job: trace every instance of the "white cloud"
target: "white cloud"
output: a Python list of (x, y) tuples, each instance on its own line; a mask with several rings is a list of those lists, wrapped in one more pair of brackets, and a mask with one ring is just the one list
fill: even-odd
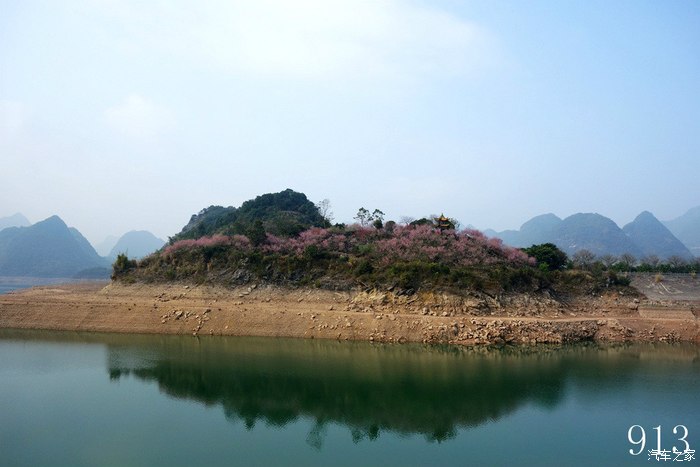
[(172, 115), (167, 109), (158, 106), (149, 100), (138, 94), (131, 94), (121, 103), (109, 108), (105, 112), (105, 117), (108, 124), (113, 128), (129, 136), (138, 138), (155, 136), (171, 127), (174, 122)]
[(419, 5), (399, 0), (372, 1), (352, 0), (257, 0), (215, 1), (203, 2), (137, 2), (126, 8), (123, 2), (119, 8), (108, 7), (109, 3), (95, 2), (126, 35), (132, 46), (121, 43), (117, 47), (135, 49), (152, 48), (159, 53), (166, 49), (173, 56), (208, 64), (227, 71), (269, 74), (282, 74), (324, 78), (350, 76), (354, 79), (364, 76), (415, 74), (460, 74), (469, 73), (491, 62), (497, 50), (492, 36), (477, 24), (425, 5)]

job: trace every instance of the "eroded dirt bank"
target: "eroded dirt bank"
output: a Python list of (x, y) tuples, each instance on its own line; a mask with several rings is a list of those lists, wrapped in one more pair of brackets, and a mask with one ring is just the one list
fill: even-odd
[(549, 298), (524, 295), (496, 299), (488, 296), (460, 297), (429, 293), (398, 297), (390, 292), (336, 292), (312, 289), (288, 289), (252, 286), (232, 290), (206, 286), (90, 283), (34, 288), (0, 296), (0, 328), (15, 328), (111, 332), (218, 335), (276, 336), (388, 342), (452, 343), (456, 344), (557, 343), (585, 340), (618, 341), (687, 341), (700, 343), (699, 302), (659, 302), (615, 293), (563, 302)]

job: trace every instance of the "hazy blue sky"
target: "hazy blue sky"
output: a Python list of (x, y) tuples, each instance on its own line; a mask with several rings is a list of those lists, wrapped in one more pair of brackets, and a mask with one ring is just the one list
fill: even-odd
[(366, 1), (132, 1), (88, 0), (62, 1), (0, 0), (0, 217), (22, 211), (33, 223), (56, 213), (94, 242), (133, 229), (147, 229), (164, 238), (179, 231), (192, 214), (211, 204), (236, 205), (259, 194), (290, 188), (305, 192), (312, 201), (330, 198), (336, 221), (350, 221), (360, 206), (383, 209), (391, 219), (442, 212), (479, 228), (513, 229), (534, 215), (552, 211), (562, 218), (576, 212), (600, 212), (622, 225), (647, 209), (665, 221), (700, 203), (700, 7), (699, 1)]

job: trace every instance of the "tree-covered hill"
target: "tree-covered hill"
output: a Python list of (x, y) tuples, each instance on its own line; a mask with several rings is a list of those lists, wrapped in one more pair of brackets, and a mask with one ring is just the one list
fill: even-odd
[(389, 224), (388, 228), (354, 226), (325, 228), (313, 227), (294, 237), (283, 237), (268, 233), (259, 244), (244, 235), (217, 235), (176, 241), (158, 252), (138, 262), (127, 261), (123, 258), (115, 263), (115, 278), (127, 280), (160, 281), (185, 281), (226, 285), (239, 285), (254, 281), (281, 285), (322, 287), (332, 289), (344, 289), (359, 286), (397, 289), (410, 293), (426, 288), (477, 290), (498, 293), (505, 290), (523, 287), (528, 290), (539, 288), (538, 269), (534, 267), (534, 261), (520, 250), (504, 246), (500, 240), (488, 238), (476, 230), (442, 230), (430, 225), (397, 226)]
[[(119, 254), (113, 266), (113, 279), (127, 282), (165, 282), (176, 281), (227, 286), (255, 283), (300, 287), (319, 287), (327, 289), (373, 288), (389, 290), (399, 294), (411, 294), (421, 290), (442, 290), (460, 294), (478, 292), (493, 296), (509, 292), (535, 292), (576, 293), (625, 284), (606, 270), (584, 271), (569, 271), (567, 255), (552, 245), (560, 257), (560, 264), (553, 264), (551, 255), (541, 257), (546, 249), (533, 253), (505, 245), (501, 239), (488, 237), (475, 229), (456, 230), (452, 222), (444, 223), (437, 219), (424, 219), (404, 225), (391, 221), (365, 222), (348, 226), (338, 224), (333, 227), (304, 194), (288, 189), (279, 193), (266, 194), (245, 202), (239, 208), (212, 206), (193, 216), (183, 230), (162, 249), (138, 261)], [(564, 222), (553, 216), (541, 220), (548, 224), (559, 224)]]
[(328, 227), (328, 223), (320, 214), (317, 207), (304, 194), (287, 189), (281, 192), (265, 194), (245, 202), (238, 208), (233, 207), (211, 206), (192, 216), (190, 220), (180, 233), (171, 238), (171, 244), (179, 240), (188, 239), (194, 239), (218, 234), (223, 235), (246, 235), (260, 226), (256, 226), (256, 221), (261, 222), (263, 231), (273, 235), (287, 237), (297, 235), (310, 227)]

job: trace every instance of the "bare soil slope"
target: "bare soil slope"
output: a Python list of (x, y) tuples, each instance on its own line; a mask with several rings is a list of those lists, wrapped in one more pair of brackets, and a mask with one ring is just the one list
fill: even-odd
[(700, 306), (700, 277), (689, 274), (668, 274), (646, 273), (635, 273), (632, 277), (632, 286), (647, 296), (651, 303), (656, 302), (662, 304), (679, 301), (690, 302)]
[(667, 305), (613, 293), (604, 296), (588, 297), (565, 303), (541, 296), (518, 295), (496, 299), (484, 296), (459, 297), (445, 294), (428, 293), (409, 296), (396, 296), (389, 292), (336, 292), (314, 289), (290, 289), (253, 285), (236, 289), (176, 284), (162, 285), (89, 283), (34, 288), (0, 296), (0, 327), (110, 332), (276, 336), (393, 342), (453, 343), (458, 344), (555, 343), (585, 340), (648, 340), (700, 342), (700, 331), (695, 304), (675, 302)]

